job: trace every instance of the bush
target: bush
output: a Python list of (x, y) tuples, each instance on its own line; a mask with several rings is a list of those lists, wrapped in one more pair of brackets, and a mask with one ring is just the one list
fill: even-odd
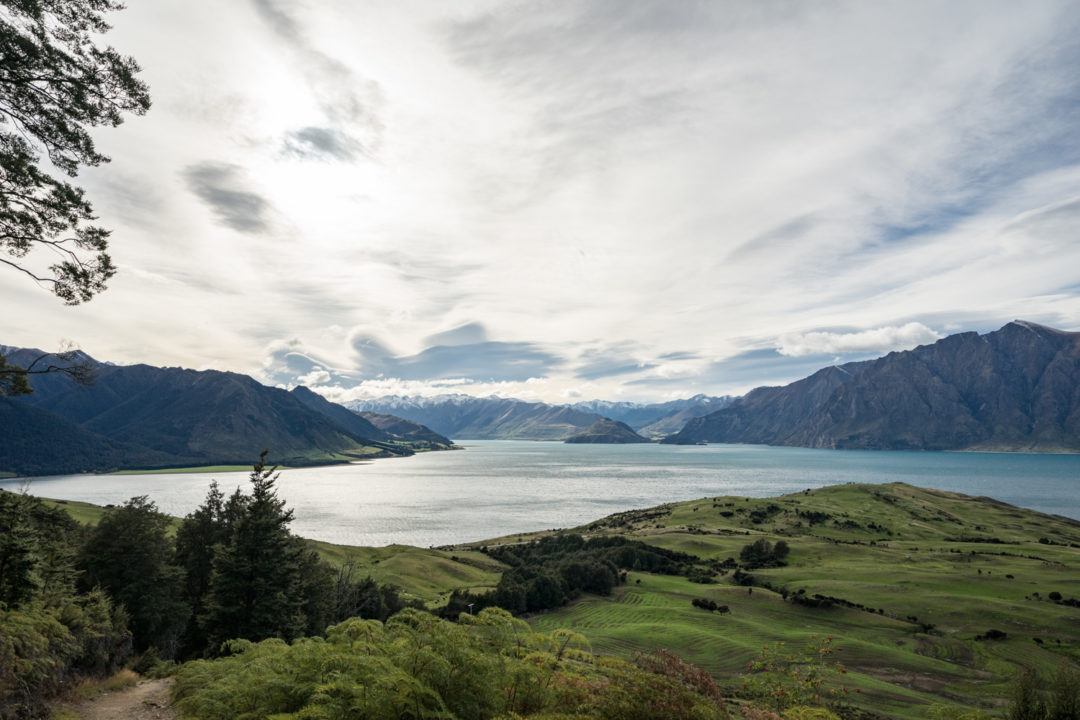
[(754, 543), (744, 546), (740, 553), (741, 564), (747, 569), (752, 569), (785, 566), (785, 560), (790, 550), (788, 544), (783, 540), (779, 540), (775, 545), (763, 538), (759, 538)]
[(584, 637), (564, 630), (539, 635), (504, 610), (488, 608), (455, 624), (414, 609), (406, 609), (386, 622), (351, 619), (328, 629), (326, 639), (266, 640), (259, 643), (232, 641), (233, 655), (215, 660), (191, 661), (179, 670), (174, 692), (181, 719), (226, 720), (242, 717), (284, 716), (308, 719), (349, 717), (380, 718), (521, 717), (534, 715), (621, 720), (693, 718), (716, 720), (724, 717), (719, 693), (706, 673), (668, 653), (638, 659), (638, 664), (592, 656)]

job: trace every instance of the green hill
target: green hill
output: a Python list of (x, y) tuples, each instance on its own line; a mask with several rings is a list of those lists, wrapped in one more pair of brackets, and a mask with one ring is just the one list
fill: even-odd
[[(1016, 673), (1029, 666), (1048, 676), (1055, 666), (1080, 662), (1080, 522), (1009, 506), (991, 499), (892, 484), (836, 486), (777, 498), (716, 497), (613, 515), (575, 530), (590, 535), (621, 535), (718, 563), (710, 583), (694, 583), (686, 578), (632, 572), (610, 597), (588, 596), (568, 606), (528, 619), (539, 632), (562, 626), (584, 634), (598, 652), (627, 657), (638, 651), (664, 646), (715, 674), (727, 694), (739, 694), (747, 664), (768, 647), (800, 648), (822, 637), (831, 637), (846, 668), (847, 703), (889, 717), (922, 718), (933, 703), (998, 710)], [(759, 539), (787, 542), (791, 549), (786, 566), (745, 571), (752, 579), (735, 580), (734, 568), (718, 566), (737, 562), (743, 547)], [(731, 610), (725, 615), (692, 606), (693, 599), (710, 600)], [(527, 543), (541, 534), (522, 536)]]

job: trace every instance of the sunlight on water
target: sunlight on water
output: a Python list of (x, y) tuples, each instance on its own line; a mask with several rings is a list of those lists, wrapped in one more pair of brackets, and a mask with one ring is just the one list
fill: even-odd
[[(355, 465), (282, 471), (278, 492), (295, 511), (294, 533), (335, 543), (378, 546), (396, 543), (423, 546), (449, 544), (541, 529), (576, 526), (615, 512), (675, 501), (722, 495), (771, 496), (845, 482), (887, 483), (896, 481), (975, 495), (986, 495), (1015, 505), (1080, 519), (1080, 455), (1035, 455), (966, 453), (839, 451), (736, 445), (684, 446), (652, 445), (578, 445), (516, 441), (464, 441), (467, 450), (424, 454)], [(182, 516), (200, 505), (214, 477), (226, 493), (247, 483), (245, 473), (77, 476), (34, 478), (29, 489), (35, 495), (104, 504), (121, 503), (133, 495), (148, 495), (164, 512)], [(0, 487), (18, 491), (19, 481), (0, 481)]]

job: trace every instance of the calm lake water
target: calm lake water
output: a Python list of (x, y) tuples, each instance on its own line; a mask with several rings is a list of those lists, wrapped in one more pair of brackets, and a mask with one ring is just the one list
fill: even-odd
[[(396, 543), (426, 547), (490, 538), (520, 532), (580, 525), (615, 512), (707, 496), (734, 495), (764, 497), (848, 482), (883, 483), (899, 481), (921, 486), (988, 496), (1019, 506), (1080, 519), (1080, 455), (1036, 455), (969, 453), (841, 451), (742, 445), (675, 446), (667, 445), (572, 445), (550, 442), (502, 441), (462, 441), (466, 449), (342, 466), (284, 470), (278, 483), (279, 493), (295, 511), (294, 532), (303, 536), (343, 544), (380, 546)], [(29, 492), (39, 496), (116, 505), (135, 495), (148, 495), (162, 511), (182, 517), (203, 502), (211, 479), (216, 479), (226, 493), (239, 486), (249, 490), (246, 473), (128, 475), (75, 475), (33, 479)], [(0, 487), (17, 491), (19, 481), (0, 481)]]

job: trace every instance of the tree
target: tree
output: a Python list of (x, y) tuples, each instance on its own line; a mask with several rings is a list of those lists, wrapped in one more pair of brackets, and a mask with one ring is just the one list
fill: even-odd
[(96, 380), (96, 367), (88, 357), (77, 350), (67, 350), (55, 353), (45, 353), (35, 358), (24, 367), (10, 363), (4, 355), (0, 353), (0, 396), (16, 396), (34, 392), (28, 381), (31, 375), (62, 373), (79, 385), (90, 385)]
[[(183, 568), (186, 577), (185, 598), (191, 609), (183, 643), (186, 652), (201, 652), (207, 647), (208, 639), (204, 626), (205, 603), (209, 593), (215, 552), (229, 541), (231, 534), (231, 518), (226, 512), (226, 503), (216, 481), (212, 481), (204, 504), (185, 517), (176, 533), (176, 562)], [(242, 496), (235, 493), (230, 503), (234, 513), (239, 512)]]
[[(0, 0), (0, 245), (9, 257), (1, 261), (46, 286), (67, 304), (79, 304), (101, 291), (115, 270), (107, 251), (108, 230), (90, 223), (96, 219), (82, 189), (54, 176), (39, 166), (40, 154), (46, 154), (54, 168), (69, 177), (76, 177), (80, 165), (97, 166), (110, 159), (96, 150), (88, 128), (122, 124), (125, 112), (142, 115), (151, 107), (147, 85), (136, 77), (140, 69), (135, 60), (109, 47), (98, 47), (94, 36), (110, 30), (103, 16), (124, 6), (115, 0)], [(24, 260), (33, 249), (50, 249), (55, 262), (46, 269), (27, 265)]]
[(107, 512), (91, 533), (82, 551), (80, 563), (85, 572), (83, 582), (88, 589), (99, 585), (116, 601), (123, 604), (129, 613), (136, 646), (141, 649), (155, 647), (164, 657), (173, 657), (190, 610), (183, 599), (183, 570), (173, 563), (173, 545), (167, 533), (172, 520), (143, 495)]
[(275, 486), (278, 475), (276, 467), (266, 468), (264, 449), (250, 476), (253, 491), (232, 523), (228, 542), (215, 548), (208, 598), (205, 624), (211, 643), (218, 643), (235, 638), (258, 640), (273, 637), (293, 639), (307, 630), (304, 563), (317, 562), (300, 539), (292, 535), (289, 529), (293, 514), (276, 495)]

